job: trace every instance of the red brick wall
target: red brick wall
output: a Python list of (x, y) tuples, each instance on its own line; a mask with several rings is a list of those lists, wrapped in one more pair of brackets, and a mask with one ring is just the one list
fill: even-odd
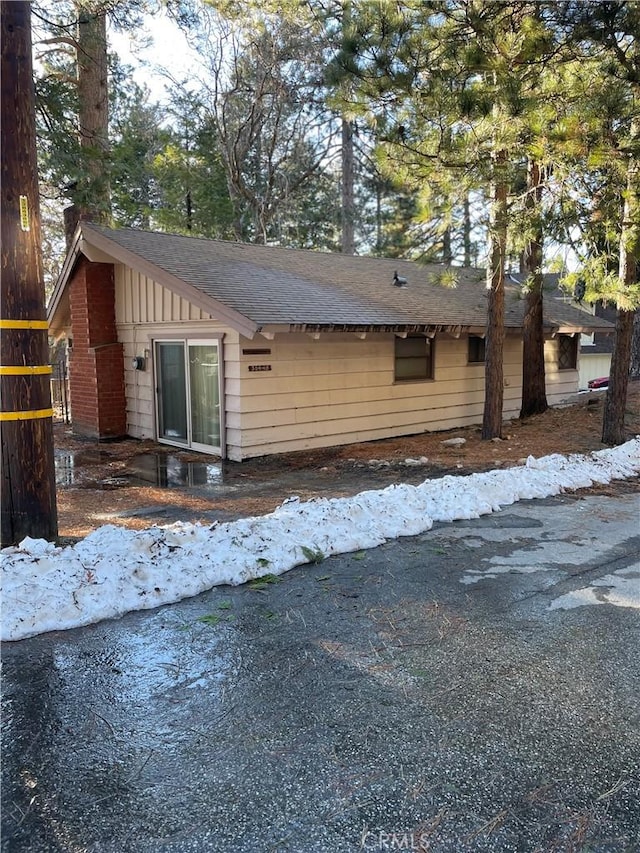
[(100, 439), (126, 435), (126, 404), (124, 382), (124, 361), (122, 344), (118, 343), (115, 319), (115, 293), (113, 264), (93, 263), (81, 258), (69, 286), (73, 346), (70, 355), (70, 383), (72, 419), (74, 432)]

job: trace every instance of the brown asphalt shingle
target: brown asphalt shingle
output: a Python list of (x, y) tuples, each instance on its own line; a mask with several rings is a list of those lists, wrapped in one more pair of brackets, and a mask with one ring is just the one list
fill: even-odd
[[(92, 224), (82, 224), (83, 233), (91, 243), (91, 231), (175, 277), (261, 326), (272, 324), (319, 326), (417, 326), (442, 325), (485, 326), (487, 301), (484, 270), (453, 267), (457, 280), (455, 288), (447, 288), (437, 282), (445, 267), (437, 265), (423, 266), (411, 261), (352, 256), (221, 241), (125, 228), (112, 229)], [(587, 312), (548, 298), (545, 303), (545, 322), (551, 325), (606, 328), (607, 324)], [(518, 286), (513, 285), (506, 288), (505, 325), (509, 328), (521, 327), (523, 303)], [(395, 270), (408, 281), (406, 287), (393, 286)]]

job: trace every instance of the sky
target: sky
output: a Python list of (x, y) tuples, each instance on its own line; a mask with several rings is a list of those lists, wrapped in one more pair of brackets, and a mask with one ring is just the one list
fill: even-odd
[[(421, 485), (396, 484), (381, 490), (368, 490), (350, 498), (320, 498), (302, 502), (293, 495), (270, 514), (210, 525), (179, 523), (134, 531), (112, 525), (102, 526), (73, 546), (59, 547), (45, 540), (25, 539), (17, 546), (0, 550), (2, 585), (2, 641), (17, 640), (54, 630), (64, 630), (178, 601), (220, 585), (239, 585), (268, 574), (277, 575), (330, 556), (374, 548), (390, 540), (425, 533), (437, 522), (477, 518), (522, 500), (546, 497), (640, 474), (640, 437), (620, 446), (585, 455), (529, 457), (524, 465), (482, 473), (425, 480)], [(549, 609), (563, 609), (604, 603), (640, 609), (640, 563), (596, 580), (593, 584), (555, 599)], [(496, 573), (467, 573), (460, 578), (460, 583), (475, 584)], [(533, 571), (531, 567), (512, 565), (509, 572)]]
[[(164, 70), (178, 82), (192, 82), (196, 91), (199, 87), (196, 79), (206, 73), (197, 52), (192, 47), (180, 26), (165, 13), (145, 16), (144, 30), (151, 40), (146, 47), (141, 47), (134, 34), (118, 31), (111, 25), (108, 31), (109, 49), (117, 53), (123, 63), (132, 67), (134, 81), (149, 90), (151, 101), (162, 105), (170, 103), (172, 85)], [(578, 259), (571, 246), (550, 245), (546, 247), (546, 266), (555, 270), (557, 263), (561, 261), (564, 269), (573, 270), (578, 267)], [(484, 259), (479, 259), (478, 263), (484, 263)]]
[(144, 30), (151, 40), (148, 46), (142, 48), (131, 33), (117, 31), (111, 24), (108, 31), (109, 49), (118, 54), (122, 63), (132, 67), (134, 82), (149, 89), (152, 102), (167, 103), (169, 99), (168, 90), (171, 86), (170, 82), (162, 72), (166, 71), (179, 81), (192, 79), (199, 63), (198, 55), (191, 47), (184, 33), (175, 21), (164, 13), (155, 15), (145, 17)]

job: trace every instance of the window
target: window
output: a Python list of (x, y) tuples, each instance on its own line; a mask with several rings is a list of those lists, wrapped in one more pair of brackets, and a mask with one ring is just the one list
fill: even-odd
[(560, 335), (558, 338), (558, 370), (576, 370), (577, 364), (578, 338), (567, 335)]
[(470, 335), (468, 339), (468, 363), (485, 363), (485, 339), (478, 336)]
[(395, 338), (395, 381), (401, 381), (433, 379), (433, 362), (434, 344), (432, 339), (421, 336), (409, 336), (405, 338)]

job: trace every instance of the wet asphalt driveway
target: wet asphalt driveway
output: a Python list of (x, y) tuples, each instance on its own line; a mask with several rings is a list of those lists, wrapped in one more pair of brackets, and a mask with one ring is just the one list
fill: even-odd
[[(521, 503), (487, 518), (439, 526), (422, 535), (292, 570), (272, 584), (218, 588), (182, 603), (71, 631), (46, 635), (3, 646), (3, 851), (122, 853), (182, 851), (333, 853), (364, 850), (487, 851), (640, 851), (640, 609), (607, 603), (608, 587), (596, 583), (616, 571), (640, 587), (638, 493), (614, 497), (574, 496)], [(561, 596), (587, 589), (600, 604), (553, 610)]]

